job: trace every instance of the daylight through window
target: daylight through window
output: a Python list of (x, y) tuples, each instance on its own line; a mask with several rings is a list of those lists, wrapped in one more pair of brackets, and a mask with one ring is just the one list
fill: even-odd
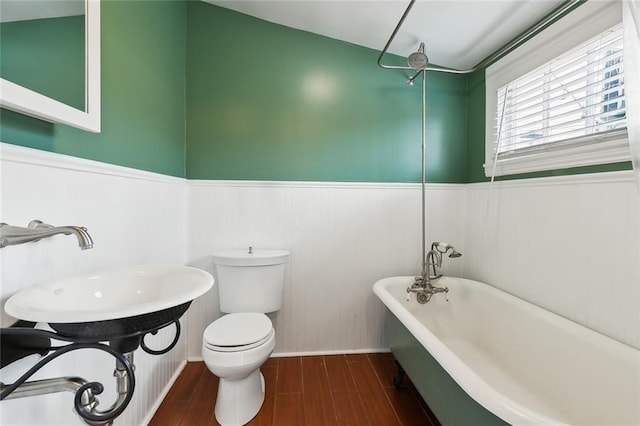
[[(551, 152), (596, 145), (604, 142), (626, 138), (626, 120), (624, 78), (624, 57), (622, 24), (609, 29), (527, 73), (502, 85), (496, 91), (492, 159), (499, 164)], [(553, 169), (553, 161), (550, 166), (538, 165), (530, 170)]]

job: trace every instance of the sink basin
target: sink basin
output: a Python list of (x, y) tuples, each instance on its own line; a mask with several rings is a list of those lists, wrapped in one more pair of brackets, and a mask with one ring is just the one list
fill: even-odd
[(157, 330), (179, 319), (189, 306), (192, 300), (202, 295), (213, 286), (213, 276), (202, 270), (186, 266), (142, 265), (116, 268), (104, 272), (77, 276), (48, 282), (22, 290), (12, 296), (5, 304), (5, 311), (10, 315), (21, 320), (47, 323), (60, 335), (84, 341), (106, 341), (136, 334), (140, 335)]

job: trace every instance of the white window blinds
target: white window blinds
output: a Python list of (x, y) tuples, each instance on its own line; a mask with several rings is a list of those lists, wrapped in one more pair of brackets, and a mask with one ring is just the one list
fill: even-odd
[(591, 144), (618, 137), (622, 133), (626, 134), (626, 117), (624, 91), (624, 62), (621, 24), (617, 25), (573, 49), (499, 88), (496, 95), (495, 159), (499, 161), (579, 145)]

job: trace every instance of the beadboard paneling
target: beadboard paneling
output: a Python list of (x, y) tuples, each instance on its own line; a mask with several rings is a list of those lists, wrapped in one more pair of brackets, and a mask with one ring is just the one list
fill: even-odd
[[(419, 274), (421, 267), (420, 184), (344, 184), (287, 182), (189, 181), (188, 234), (188, 262), (214, 273), (211, 253), (217, 249), (272, 248), (291, 250), (291, 255), (287, 267), (283, 309), (271, 315), (276, 331), (276, 354), (322, 353), (381, 350), (386, 348), (382, 333), (383, 307), (371, 290), (376, 281), (386, 276)], [(464, 185), (429, 185), (427, 195), (427, 227), (429, 240), (451, 241), (464, 253)], [(200, 358), (202, 330), (220, 315), (217, 305), (217, 288), (210, 294), (196, 301), (189, 314), (189, 357), (193, 360)], [(445, 259), (445, 271), (454, 275), (461, 275), (463, 259)]]
[[(0, 198), (1, 221), (23, 226), (36, 217), (55, 225), (86, 225), (97, 244), (93, 250), (80, 251), (74, 237), (60, 236), (0, 250), (2, 303), (18, 289), (46, 280), (130, 263), (187, 263), (213, 272), (211, 251), (225, 248), (280, 248), (292, 251), (287, 267), (284, 309), (272, 315), (277, 333), (276, 354), (337, 353), (385, 350), (382, 332), (383, 308), (370, 289), (379, 278), (420, 272), (420, 185), (337, 183), (222, 181), (190, 181), (2, 144), (2, 194)], [(445, 259), (444, 272), (486, 282), (636, 347), (640, 346), (640, 210), (638, 193), (628, 172), (465, 185), (427, 185), (427, 239), (452, 242), (464, 255), (461, 259)], [(134, 399), (117, 424), (143, 424), (184, 359), (200, 359), (202, 330), (218, 316), (216, 288), (195, 301), (185, 317), (181, 343), (167, 355), (155, 357), (136, 351), (137, 387)], [(81, 424), (72, 411), (71, 394), (62, 394), (1, 402), (0, 424), (54, 424)], [(105, 383), (104, 405), (113, 402), (113, 359), (90, 353), (67, 354), (45, 371), (42, 377), (74, 374)], [(0, 380), (10, 382), (34, 360), (28, 358), (2, 370)], [(170, 329), (153, 338), (157, 347), (166, 344), (173, 335)], [(10, 325), (11, 319), (2, 313), (2, 326)], [(38, 413), (30, 409), (37, 401)]]
[(631, 172), (617, 172), (603, 174), (467, 185), (465, 277), (483, 281), (630, 345), (640, 348), (640, 198)]
[[(186, 186), (184, 180), (0, 143), (1, 190), (1, 221), (18, 226), (25, 226), (34, 218), (55, 225), (86, 225), (96, 245), (90, 250), (80, 251), (75, 236), (56, 236), (33, 243), (7, 247), (0, 250), (1, 277), (0, 296), (2, 304), (16, 291), (50, 279), (97, 271), (117, 265), (158, 263), (184, 264), (186, 221)], [(136, 386), (134, 397), (126, 411), (115, 422), (121, 425), (141, 425), (163, 390), (186, 357), (186, 337), (182, 337), (177, 347), (164, 356), (151, 356), (140, 350), (135, 352)], [(0, 425), (83, 425), (73, 410), (73, 393), (65, 393), (3, 401), (0, 410)], [(110, 406), (115, 399), (114, 359), (98, 351), (82, 350), (66, 354), (51, 363), (34, 378), (47, 378), (75, 375), (103, 383), (106, 390), (99, 397), (103, 409)], [(33, 355), (6, 367), (0, 372), (0, 381), (11, 383), (37, 361)], [(147, 339), (147, 343), (154, 348), (166, 347), (174, 337), (172, 328)], [(15, 321), (2, 311), (2, 326), (7, 327)]]

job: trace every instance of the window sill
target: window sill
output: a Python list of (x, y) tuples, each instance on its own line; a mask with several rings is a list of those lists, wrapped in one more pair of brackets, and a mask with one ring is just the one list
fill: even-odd
[(498, 160), (495, 171), (491, 160), (484, 164), (485, 177), (512, 175), (516, 174), (563, 169), (568, 168), (625, 162), (630, 161), (631, 157), (628, 138), (621, 138), (597, 144), (568, 148), (561, 151), (549, 151), (541, 152), (535, 155)]

